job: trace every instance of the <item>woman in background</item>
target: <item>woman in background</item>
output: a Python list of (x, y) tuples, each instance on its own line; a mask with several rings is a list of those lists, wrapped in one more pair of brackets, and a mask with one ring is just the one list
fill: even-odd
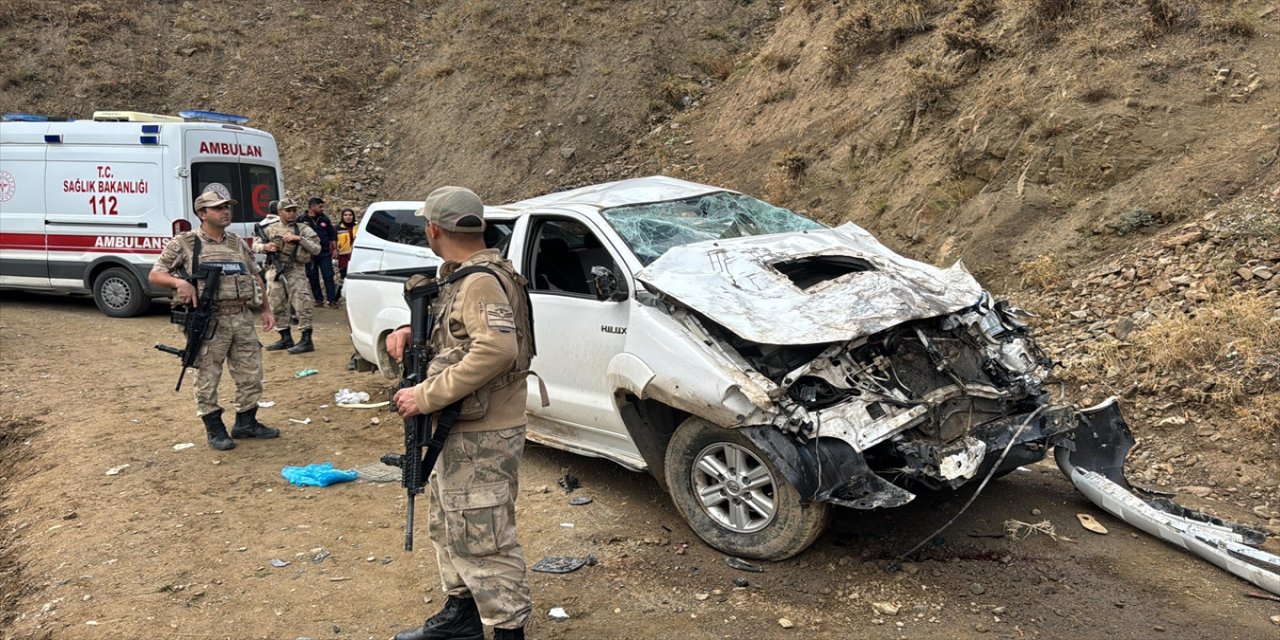
[(347, 208), (342, 210), (337, 228), (338, 260), (339, 270), (342, 280), (346, 279), (357, 227), (354, 209)]

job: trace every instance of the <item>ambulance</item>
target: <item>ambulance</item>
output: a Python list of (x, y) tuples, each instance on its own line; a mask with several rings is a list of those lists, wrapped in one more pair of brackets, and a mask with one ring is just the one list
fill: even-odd
[(230, 230), (244, 238), (252, 238), (251, 225), (268, 215), (269, 202), (280, 198), (283, 183), (276, 142), (271, 134), (245, 126), (247, 117), (204, 111), (184, 111), (175, 116), (100, 110), (88, 121), (29, 114), (6, 114), (0, 118), (0, 288), (92, 295), (101, 312), (113, 317), (137, 316), (147, 309), (152, 298), (170, 296), (170, 290), (151, 288), (146, 275), (169, 239), (200, 224), (191, 207), (196, 196), (211, 188), (238, 201)]

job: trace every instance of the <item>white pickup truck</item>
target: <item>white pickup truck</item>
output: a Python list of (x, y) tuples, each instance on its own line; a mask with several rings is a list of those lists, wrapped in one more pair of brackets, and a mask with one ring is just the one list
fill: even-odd
[[(533, 378), (527, 405), (530, 438), (546, 445), (606, 459), (655, 476), (695, 533), (712, 546), (738, 556), (779, 560), (803, 551), (822, 532), (832, 505), (872, 510), (911, 502), (917, 491), (976, 484), (1042, 458), (1059, 444), (1059, 463), (1076, 484), (1114, 482), (1127, 491), (1120, 469), (1132, 439), (1114, 401), (1088, 409), (1051, 402), (1043, 381), (1051, 364), (1037, 349), (1016, 309), (992, 299), (959, 263), (944, 270), (899, 256), (852, 223), (831, 229), (795, 213), (730, 190), (664, 177), (648, 177), (580, 188), (486, 209), (488, 245), (499, 247), (529, 281), (538, 353), (531, 366), (545, 382), (551, 406), (543, 407)], [(416, 202), (373, 204), (361, 224), (346, 286), (353, 341), (361, 357), (388, 372), (397, 369), (385, 355), (384, 336), (409, 320), (402, 287), (408, 274), (431, 271), (439, 261), (426, 249)]]

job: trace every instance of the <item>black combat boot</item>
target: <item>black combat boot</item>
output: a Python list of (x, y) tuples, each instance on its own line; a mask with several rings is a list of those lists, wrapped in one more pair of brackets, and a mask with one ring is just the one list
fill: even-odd
[(494, 640), (525, 640), (524, 627), (513, 629), (494, 628)]
[(437, 614), (426, 620), (423, 626), (402, 631), (395, 636), (393, 640), (484, 640), (483, 626), (474, 599), (449, 596), (442, 610)]
[(280, 432), (261, 423), (256, 420), (257, 406), (246, 411), (237, 413), (236, 420), (231, 433), (232, 437), (238, 439), (252, 438), (265, 439), (275, 438), (279, 436)]
[(314, 351), (314, 346), (312, 340), (312, 329), (302, 329), (302, 336), (299, 342), (286, 351), (291, 354), (300, 354)]
[(281, 337), (278, 341), (264, 347), (266, 350), (271, 351), (287, 349), (295, 345), (290, 329), (287, 328), (279, 331)]
[(217, 450), (227, 450), (232, 449), (236, 446), (233, 440), (228, 436), (227, 431), (222, 419), (223, 412), (222, 408), (200, 417), (204, 423), (208, 441), (211, 447)]

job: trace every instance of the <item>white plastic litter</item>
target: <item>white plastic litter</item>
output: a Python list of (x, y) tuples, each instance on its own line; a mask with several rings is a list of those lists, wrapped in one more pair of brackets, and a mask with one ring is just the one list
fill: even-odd
[(190, 441), (185, 443), (180, 443), (173, 446), (173, 451), (181, 451), (187, 449), (192, 448), (196, 445)]
[(289, 422), (298, 424), (303, 425), (307, 425), (311, 423), (311, 420), (308, 416), (308, 418), (301, 420), (290, 418), (288, 420)]
[(550, 617), (558, 620), (562, 620), (569, 619), (569, 615), (564, 608), (560, 607), (555, 607), (549, 610)]
[(276, 405), (276, 401), (258, 401), (258, 408), (270, 408)]
[(362, 391), (354, 391), (350, 389), (344, 388), (338, 391), (334, 397), (335, 403), (340, 405), (364, 403), (370, 401), (370, 395)]
[(110, 476), (118, 475), (122, 471), (130, 466), (129, 464), (126, 464), (108, 469), (105, 473)]

